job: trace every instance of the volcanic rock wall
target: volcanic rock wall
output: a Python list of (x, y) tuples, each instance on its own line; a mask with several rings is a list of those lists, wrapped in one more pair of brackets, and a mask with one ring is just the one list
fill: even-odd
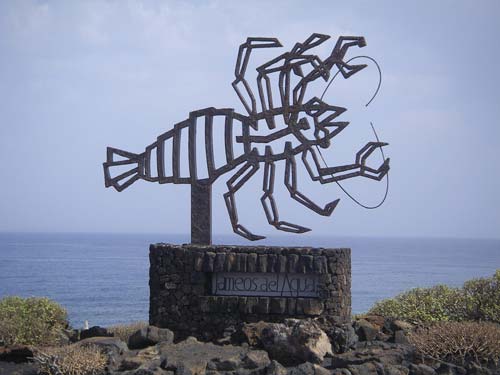
[(193, 336), (204, 339), (212, 339), (227, 334), (231, 327), (246, 322), (265, 321), (280, 322), (287, 318), (328, 317), (339, 323), (350, 321), (351, 311), (351, 270), (350, 249), (301, 248), (254, 246), (216, 246), (153, 244), (150, 248), (150, 324), (173, 330), (182, 336)]

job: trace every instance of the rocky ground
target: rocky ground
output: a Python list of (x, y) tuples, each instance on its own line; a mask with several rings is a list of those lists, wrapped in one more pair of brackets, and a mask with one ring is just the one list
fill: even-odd
[[(460, 366), (419, 356), (408, 342), (406, 333), (413, 328), (407, 323), (375, 316), (368, 316), (349, 324), (339, 325), (323, 320), (302, 320), (290, 319), (283, 323), (270, 323), (262, 322), (246, 324), (240, 327), (228, 327), (227, 334), (216, 342), (201, 342), (192, 337), (177, 342), (172, 331), (151, 326), (140, 329), (131, 336), (126, 343), (115, 337), (110, 337), (106, 329), (94, 326), (89, 330), (69, 332), (68, 340), (82, 346), (93, 344), (101, 348), (108, 356), (107, 373), (129, 375), (190, 374), (279, 375), (333, 374), (338, 375), (486, 375), (500, 374), (500, 368), (485, 368), (473, 363)], [(20, 347), (12, 348), (0, 347), (0, 374), (37, 374), (37, 367), (28, 360), (33, 355), (32, 348)]]

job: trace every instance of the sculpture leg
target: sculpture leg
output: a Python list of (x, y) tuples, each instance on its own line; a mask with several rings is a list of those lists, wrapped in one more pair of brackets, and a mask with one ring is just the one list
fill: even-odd
[(261, 198), (261, 201), (269, 224), (282, 231), (294, 233), (303, 233), (309, 231), (311, 229), (285, 221), (280, 221), (277, 206), (273, 195), (275, 178), (275, 163), (269, 157), (272, 155), (270, 146), (266, 146), (266, 152), (267, 160), (264, 167), (264, 172), (263, 189), (264, 193)]
[(296, 164), (294, 156), (290, 155), (286, 160), (285, 179), (285, 184), (292, 198), (300, 203), (306, 207), (319, 214), (325, 216), (330, 216), (337, 205), (339, 201), (339, 198), (333, 201), (326, 204), (324, 208), (319, 206), (309, 198), (297, 190), (297, 177)]
[(253, 241), (263, 239), (266, 237), (253, 234), (242, 225), (238, 223), (238, 218), (235, 199), (235, 193), (256, 173), (259, 168), (259, 164), (256, 162), (247, 162), (243, 167), (238, 170), (228, 181), (226, 184), (229, 191), (224, 194), (224, 198), (234, 232), (239, 235), (247, 239)]

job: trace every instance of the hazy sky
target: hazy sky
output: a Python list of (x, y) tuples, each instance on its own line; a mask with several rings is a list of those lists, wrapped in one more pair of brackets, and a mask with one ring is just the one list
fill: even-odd
[[(343, 81), (329, 95), (331, 104), (354, 106), (343, 117), (352, 123), (325, 154), (330, 165), (352, 162), (357, 149), (373, 138), (368, 121), (373, 120), (382, 139), (391, 143), (386, 152), (391, 158), (390, 191), (388, 200), (380, 209), (368, 211), (356, 206), (333, 184), (324, 186), (311, 182), (302, 167), (300, 181), (303, 192), (322, 204), (340, 197), (341, 202), (331, 217), (321, 217), (290, 199), (282, 185), (282, 170), (278, 172), (276, 199), (283, 219), (312, 227), (314, 235), (500, 237), (500, 75), (499, 71), (500, 1), (366, 1), (198, 1), (186, 2), (164, 1), (1, 1), (0, 12), (0, 231), (143, 232), (188, 233), (191, 207), (189, 185), (161, 185), (140, 181), (121, 193), (104, 188), (102, 166), (107, 145), (139, 153), (156, 137), (187, 117), (189, 111), (210, 106), (243, 109), (231, 87), (237, 50), (247, 36), (271, 36), (279, 38), (285, 48), (252, 54), (256, 65), (285, 50), (315, 32), (333, 35), (329, 45), (317, 51), (324, 56), (339, 35), (365, 35), (368, 47), (350, 54), (367, 54), (377, 59), (384, 73), (380, 94), (366, 112), (358, 109), (369, 98), (377, 79), (373, 72)], [(258, 234), (276, 234), (274, 228), (268, 226), (259, 201), (261, 186), (261, 173), (241, 191), (238, 209), (242, 223)], [(214, 233), (230, 233), (230, 227), (222, 197), (226, 179), (219, 179), (213, 189)], [(345, 184), (362, 201), (373, 205), (383, 196), (385, 184), (360, 179)], [(373, 156), (374, 166), (381, 158)]]

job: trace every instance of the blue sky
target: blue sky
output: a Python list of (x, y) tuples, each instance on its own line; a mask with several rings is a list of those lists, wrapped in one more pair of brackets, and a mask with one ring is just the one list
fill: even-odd
[[(371, 74), (339, 83), (332, 95), (332, 103), (354, 109), (345, 115), (352, 125), (325, 154), (329, 164), (351, 162), (358, 147), (373, 138), (368, 121), (373, 121), (382, 139), (391, 143), (386, 152), (391, 158), (390, 191), (388, 200), (380, 209), (368, 211), (355, 206), (335, 185), (321, 186), (312, 182), (301, 168), (301, 189), (320, 203), (342, 198), (332, 217), (320, 217), (291, 200), (279, 182), (276, 195), (283, 219), (312, 227), (312, 235), (450, 237), (500, 237), (499, 62), (500, 5), (498, 1), (341, 2), (327, 1), (260, 1), (244, 2), (222, 1), (165, 2), (129, 1), (1, 1), (0, 6), (0, 161), (0, 231), (98, 232), (150, 232), (183, 233), (189, 232), (190, 200), (189, 186), (161, 185), (140, 181), (122, 193), (104, 188), (102, 169), (106, 145), (139, 153), (172, 125), (185, 119), (189, 111), (210, 106), (243, 109), (231, 87), (237, 50), (247, 36), (274, 36), (288, 49), (314, 32), (332, 35), (331, 44), (316, 52), (324, 55), (339, 35), (364, 35), (369, 46), (359, 51), (377, 59), (384, 73), (380, 94), (366, 111), (360, 104), (370, 97), (375, 80)], [(256, 233), (269, 235), (277, 233), (267, 223), (260, 205), (261, 177), (257, 177), (242, 190), (238, 208), (242, 222)], [(375, 203), (384, 195), (384, 183), (356, 180), (345, 184), (362, 202)], [(222, 195), (225, 190), (225, 178), (214, 185), (214, 233), (231, 233)], [(267, 52), (253, 56), (257, 65), (279, 52)]]

